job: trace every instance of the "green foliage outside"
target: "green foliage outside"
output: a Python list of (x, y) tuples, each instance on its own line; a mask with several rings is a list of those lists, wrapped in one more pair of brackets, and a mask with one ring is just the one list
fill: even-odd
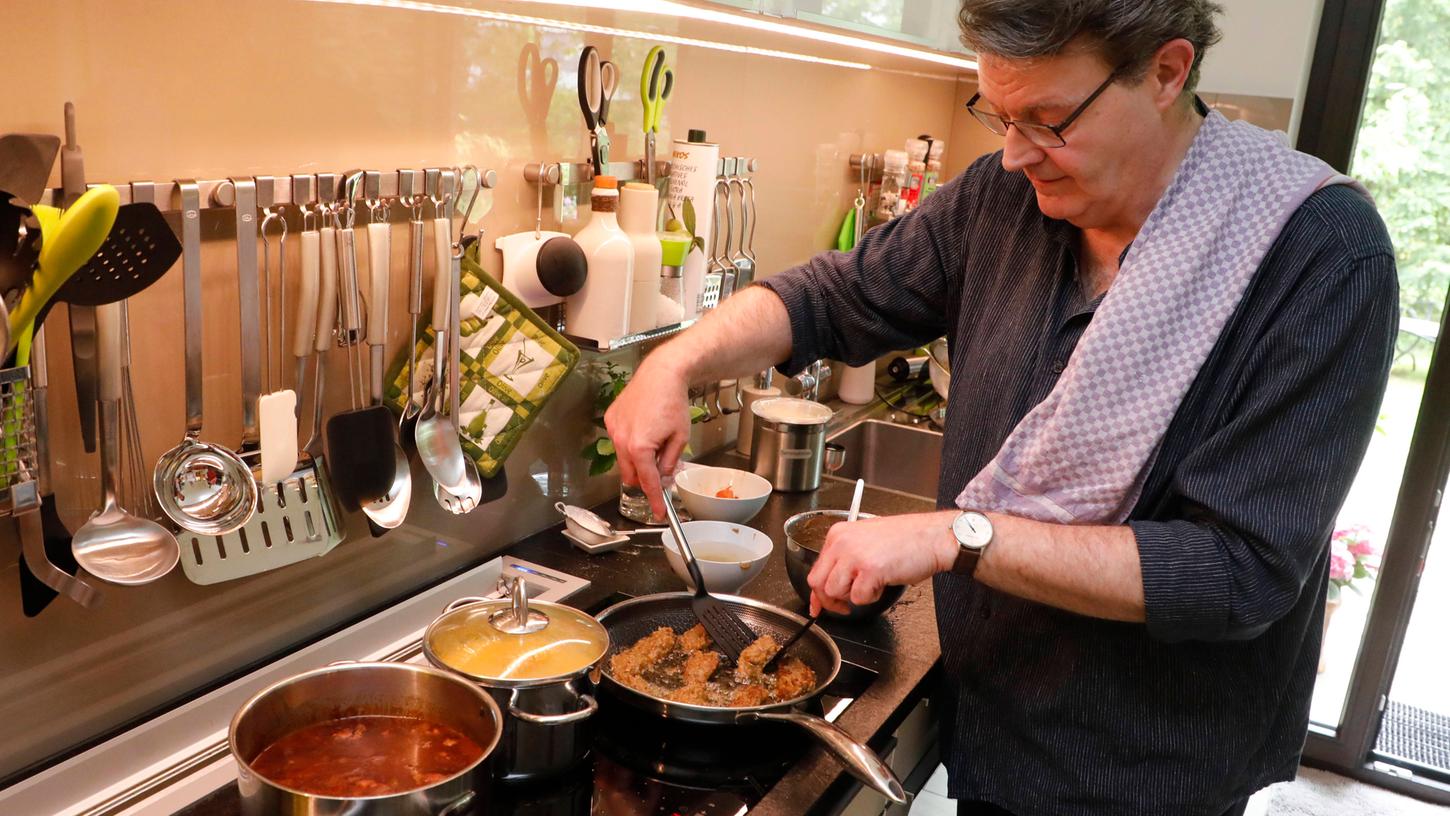
[[(1372, 70), (1352, 168), (1354, 175), (1371, 190), (1394, 241), (1401, 284), (1401, 308), (1403, 316), (1439, 322), (1450, 280), (1450, 86), (1439, 73), (1440, 67), (1450, 62), (1450, 0), (1388, 0)], [(1401, 368), (1412, 362), (1422, 377), (1430, 351), (1428, 342), (1402, 356)]]

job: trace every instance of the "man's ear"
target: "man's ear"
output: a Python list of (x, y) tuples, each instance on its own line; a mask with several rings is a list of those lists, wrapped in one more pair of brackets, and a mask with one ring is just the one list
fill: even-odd
[(1165, 110), (1175, 104), (1180, 98), (1190, 75), (1196, 54), (1193, 46), (1188, 40), (1180, 38), (1169, 41), (1161, 46), (1153, 56), (1146, 79), (1153, 85), (1155, 102), (1159, 108)]

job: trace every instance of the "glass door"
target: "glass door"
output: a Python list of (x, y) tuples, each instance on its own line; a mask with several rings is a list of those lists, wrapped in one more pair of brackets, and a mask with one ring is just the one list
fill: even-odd
[(1450, 533), (1435, 534), (1450, 467), (1450, 361), (1438, 339), (1446, 332), (1446, 301), (1450, 288), (1450, 104), (1450, 85), (1437, 68), (1450, 63), (1450, 4), (1441, 0), (1326, 0), (1299, 146), (1346, 170), (1371, 189), (1395, 246), (1401, 291), (1401, 319), (1393, 366), (1374, 436), (1331, 541), (1331, 572), (1320, 671), (1313, 699), (1306, 756), (1343, 772), (1399, 788), (1423, 780), (1422, 796), (1450, 798), (1450, 714), (1450, 654), (1444, 627), (1450, 622), (1450, 565), (1444, 564), (1450, 545), (1434, 543)]

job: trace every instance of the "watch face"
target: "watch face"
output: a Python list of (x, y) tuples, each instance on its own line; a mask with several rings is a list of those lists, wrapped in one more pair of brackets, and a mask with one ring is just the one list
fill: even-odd
[(990, 520), (984, 515), (976, 512), (964, 512), (953, 521), (953, 533), (963, 547), (978, 549), (983, 548), (991, 541), (993, 530)]

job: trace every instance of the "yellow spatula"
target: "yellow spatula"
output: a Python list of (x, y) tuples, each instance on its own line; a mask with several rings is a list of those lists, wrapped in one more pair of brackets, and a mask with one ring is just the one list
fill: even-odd
[(11, 338), (6, 349), (7, 357), (19, 339), (30, 327), (41, 310), (63, 284), (96, 253), (108, 235), (116, 219), (120, 204), (117, 190), (109, 185), (98, 185), (81, 196), (74, 205), (62, 213), (52, 207), (38, 206), (33, 208), (42, 229), (42, 246), (38, 258), (38, 269), (10, 317)]

